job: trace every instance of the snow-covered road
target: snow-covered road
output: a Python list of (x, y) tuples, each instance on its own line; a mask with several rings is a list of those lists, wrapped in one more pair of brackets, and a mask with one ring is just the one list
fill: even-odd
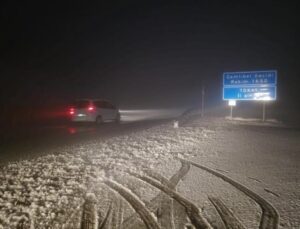
[[(247, 228), (258, 228), (261, 219), (266, 226), (260, 228), (274, 228), (279, 220), (279, 228), (300, 228), (300, 184), (299, 180), (300, 144), (300, 131), (273, 125), (267, 126), (239, 121), (232, 121), (221, 118), (201, 118), (196, 116), (181, 123), (178, 128), (173, 128), (173, 122), (106, 139), (98, 139), (59, 148), (55, 152), (32, 159), (10, 163), (2, 167), (0, 173), (0, 228), (95, 228), (103, 226), (110, 228), (163, 228), (204, 227), (225, 228), (226, 224)], [(263, 217), (261, 207), (265, 210), (269, 217)]]

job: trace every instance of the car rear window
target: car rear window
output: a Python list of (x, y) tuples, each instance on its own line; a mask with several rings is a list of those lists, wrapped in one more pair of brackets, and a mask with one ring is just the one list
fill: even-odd
[(92, 102), (95, 103), (93, 104), (100, 108), (112, 109), (116, 109), (112, 104), (106, 101), (96, 101)]
[(74, 104), (75, 107), (79, 109), (88, 107), (90, 103), (89, 101), (85, 100), (78, 100), (80, 101), (76, 101)]
[(95, 101), (93, 102), (96, 107), (100, 108), (104, 108), (105, 106), (104, 107), (104, 102), (102, 101)]

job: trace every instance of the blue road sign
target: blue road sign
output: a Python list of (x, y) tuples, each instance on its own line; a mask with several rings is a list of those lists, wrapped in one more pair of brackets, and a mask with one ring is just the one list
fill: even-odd
[(223, 99), (226, 100), (276, 100), (276, 86), (259, 87), (255, 86), (245, 86), (243, 87), (224, 87), (223, 90)]
[(273, 85), (277, 84), (277, 72), (276, 70), (272, 70), (270, 71), (262, 71), (242, 72), (227, 72), (223, 74), (223, 85), (226, 86), (230, 86), (251, 85)]
[(269, 71), (261, 71), (239, 72), (227, 72), (223, 73), (223, 100), (276, 100), (277, 80), (277, 70), (271, 70)]

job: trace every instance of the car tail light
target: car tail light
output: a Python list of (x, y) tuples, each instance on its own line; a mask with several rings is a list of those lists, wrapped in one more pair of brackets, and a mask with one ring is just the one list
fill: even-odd
[(70, 108), (69, 113), (70, 115), (74, 115), (75, 111), (75, 109), (74, 108)]
[(88, 111), (94, 111), (95, 108), (93, 106), (89, 106), (88, 109)]

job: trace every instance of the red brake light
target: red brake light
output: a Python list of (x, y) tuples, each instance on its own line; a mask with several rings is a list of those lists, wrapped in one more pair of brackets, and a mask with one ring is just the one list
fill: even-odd
[(89, 106), (88, 109), (89, 111), (93, 111), (94, 109), (94, 107), (93, 106)]
[(75, 111), (75, 109), (74, 108), (70, 108), (69, 113), (70, 115), (74, 115)]

